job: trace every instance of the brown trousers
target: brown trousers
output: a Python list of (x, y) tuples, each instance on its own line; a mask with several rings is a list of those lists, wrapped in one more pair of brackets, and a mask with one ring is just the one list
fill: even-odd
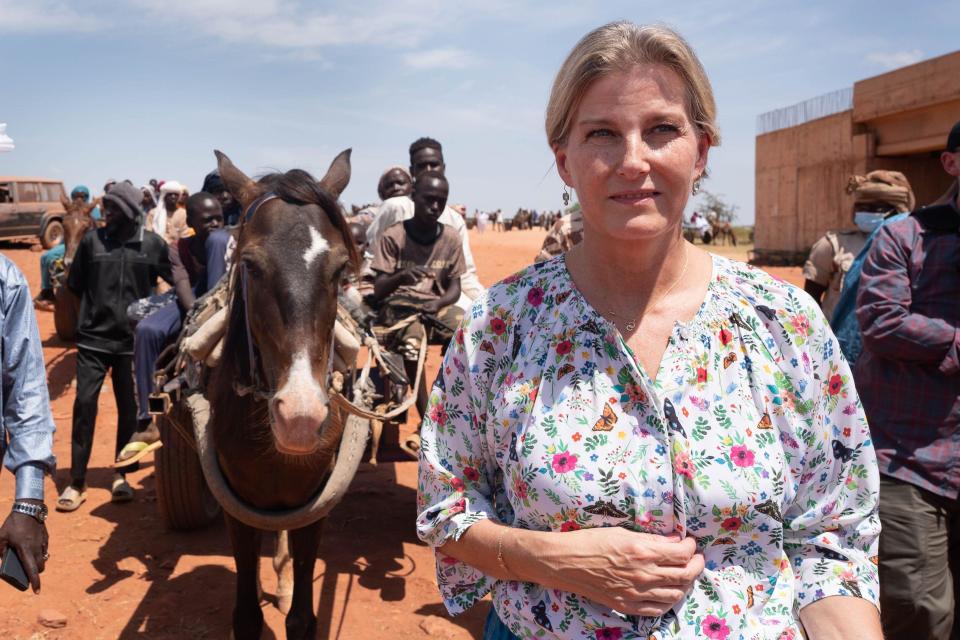
[(880, 475), (880, 516), (882, 527), (879, 548), (880, 601), (883, 630), (887, 640), (937, 640), (960, 639), (960, 627), (955, 616), (955, 610), (960, 591), (960, 501), (943, 497), (886, 475)]

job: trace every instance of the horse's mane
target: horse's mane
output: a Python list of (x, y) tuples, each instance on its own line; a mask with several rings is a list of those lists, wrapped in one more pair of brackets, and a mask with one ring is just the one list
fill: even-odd
[(309, 172), (299, 169), (294, 169), (283, 173), (277, 172), (262, 176), (257, 182), (286, 202), (299, 205), (317, 205), (326, 213), (334, 226), (340, 231), (346, 246), (351, 264), (355, 270), (359, 270), (360, 256), (342, 210), (336, 198), (323, 188)]

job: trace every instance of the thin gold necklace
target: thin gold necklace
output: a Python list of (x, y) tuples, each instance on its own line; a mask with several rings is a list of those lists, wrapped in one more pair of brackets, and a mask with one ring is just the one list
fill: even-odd
[[(656, 298), (654, 302), (659, 302), (672, 292), (684, 277), (688, 266), (689, 256), (689, 250), (685, 241), (684, 243), (684, 261), (683, 266), (679, 275), (666, 291)], [(630, 320), (624, 325), (624, 329), (628, 332), (632, 332), (636, 327), (636, 320)], [(609, 315), (619, 320), (620, 316), (611, 310), (608, 310)], [(651, 301), (647, 308), (653, 308), (654, 301)]]

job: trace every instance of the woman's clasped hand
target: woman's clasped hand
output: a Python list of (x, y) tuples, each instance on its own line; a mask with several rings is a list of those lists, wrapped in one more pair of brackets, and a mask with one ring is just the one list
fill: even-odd
[(665, 536), (629, 531), (621, 526), (578, 530), (556, 537), (551, 549), (540, 551), (541, 561), (550, 568), (555, 584), (549, 585), (561, 590), (577, 593), (624, 615), (660, 616), (683, 600), (704, 568), (704, 558), (697, 550), (694, 537)]

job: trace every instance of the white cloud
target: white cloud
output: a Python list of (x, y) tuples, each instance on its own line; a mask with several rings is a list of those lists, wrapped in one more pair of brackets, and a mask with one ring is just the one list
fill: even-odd
[(95, 30), (107, 24), (99, 18), (82, 14), (69, 7), (65, 3), (46, 0), (27, 2), (20, 0), (0, 0), (0, 34), (23, 32), (81, 32)]
[(866, 57), (868, 61), (879, 65), (886, 69), (890, 70), (914, 64), (923, 59), (923, 52), (918, 49), (908, 51), (890, 52), (877, 52), (869, 54)]
[(132, 4), (152, 18), (180, 26), (186, 25), (227, 42), (262, 46), (278, 50), (316, 52), (331, 46), (357, 44), (381, 44), (391, 46), (415, 46), (427, 35), (435, 32), (438, 27), (435, 20), (425, 20), (422, 16), (441, 12), (443, 7), (439, 0), (410, 0), (395, 2), (376, 0), (356, 2), (334, 8), (314, 9), (309, 4), (288, 0), (131, 0)]
[(476, 63), (473, 55), (464, 50), (456, 48), (442, 48), (413, 52), (403, 55), (403, 63), (411, 68), (419, 70), (438, 69), (463, 69)]

